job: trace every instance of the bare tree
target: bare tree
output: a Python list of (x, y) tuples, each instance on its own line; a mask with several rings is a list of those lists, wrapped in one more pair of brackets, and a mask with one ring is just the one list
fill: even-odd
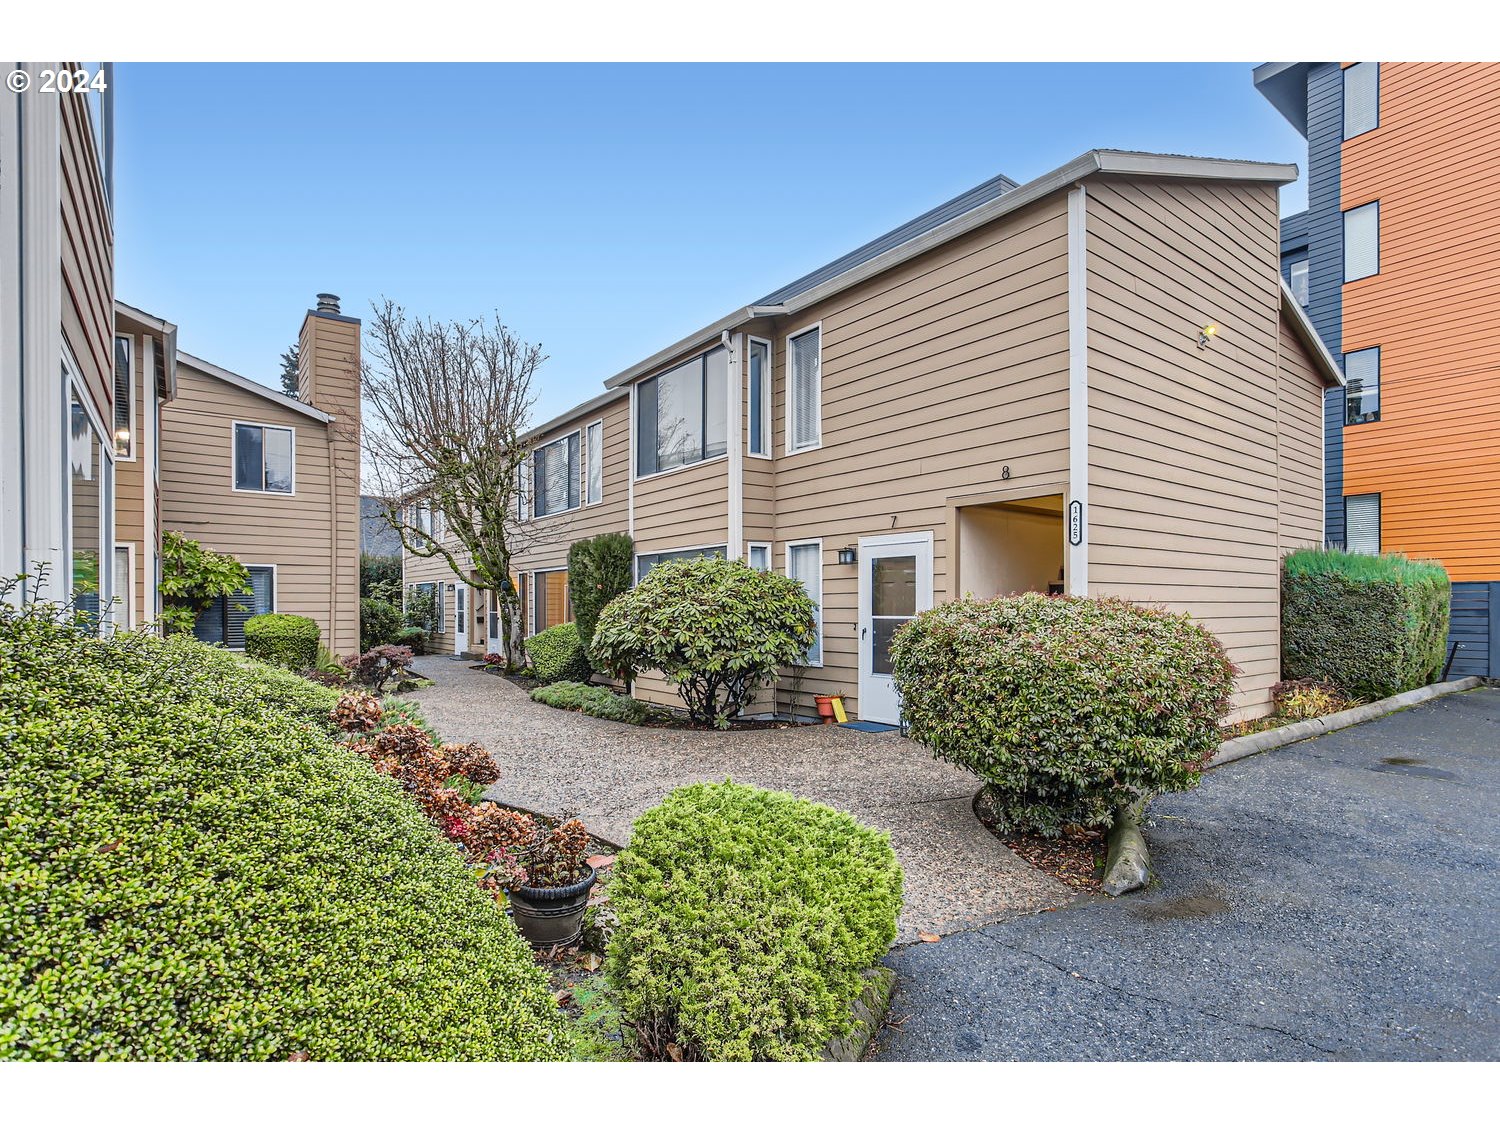
[[(401, 537), (403, 548), (419, 558), (442, 558), (459, 579), (495, 595), (504, 655), (511, 664), (523, 663), (520, 597), (511, 576), (511, 557), (540, 541), (535, 526), (521, 517), (522, 470), (532, 451), (525, 437), (534, 400), (533, 378), (545, 358), (539, 346), (525, 343), (500, 321), (445, 322), (409, 318), (402, 307), (387, 299), (375, 306), (362, 385), (366, 409), (365, 459), (375, 492), (385, 500), (386, 519)], [(460, 564), (470, 562), (473, 576)]]

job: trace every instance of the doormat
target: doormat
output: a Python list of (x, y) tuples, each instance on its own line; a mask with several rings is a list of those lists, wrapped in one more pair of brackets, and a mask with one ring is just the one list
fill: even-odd
[(858, 731), (876, 733), (894, 731), (898, 729), (897, 725), (861, 720), (854, 720), (836, 724), (842, 727)]

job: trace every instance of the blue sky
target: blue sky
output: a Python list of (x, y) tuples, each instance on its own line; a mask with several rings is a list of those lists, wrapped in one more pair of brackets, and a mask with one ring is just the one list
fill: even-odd
[[(1001, 171), (1023, 182), (1095, 146), (1306, 163), (1301, 139), (1252, 88), (1249, 63), (1228, 64), (748, 65), (236, 65), (122, 64), (117, 68), (117, 285), (120, 298), (179, 324), (181, 348), (269, 384), (316, 291), (337, 292), (350, 315), (364, 315), (381, 295), (440, 319), (500, 314), (523, 338), (541, 343), (550, 357), (539, 377), (539, 421), (599, 392), (603, 380), (700, 326)], [(1305, 206), (1300, 182), (1283, 193), (1283, 214)]]

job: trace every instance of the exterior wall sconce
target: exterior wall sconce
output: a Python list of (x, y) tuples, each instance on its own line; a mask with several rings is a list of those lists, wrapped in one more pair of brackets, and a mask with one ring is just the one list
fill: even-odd
[(1219, 326), (1213, 323), (1209, 323), (1201, 328), (1197, 342), (1197, 347), (1201, 350), (1205, 350), (1208, 346), (1210, 342), (1219, 332)]
[(842, 548), (839, 548), (837, 554), (837, 561), (839, 565), (854, 565), (857, 561), (857, 549), (854, 545)]

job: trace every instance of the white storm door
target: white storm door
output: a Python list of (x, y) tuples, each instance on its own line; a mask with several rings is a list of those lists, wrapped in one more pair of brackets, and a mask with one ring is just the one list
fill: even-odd
[(455, 625), (455, 654), (461, 654), (467, 650), (467, 630), (469, 595), (469, 589), (464, 582), (455, 583), (454, 603)]
[(933, 604), (933, 539), (931, 531), (861, 538), (858, 545), (859, 589), (859, 681), (858, 719), (898, 725), (900, 718), (900, 705), (891, 671), (889, 647), (897, 628)]

